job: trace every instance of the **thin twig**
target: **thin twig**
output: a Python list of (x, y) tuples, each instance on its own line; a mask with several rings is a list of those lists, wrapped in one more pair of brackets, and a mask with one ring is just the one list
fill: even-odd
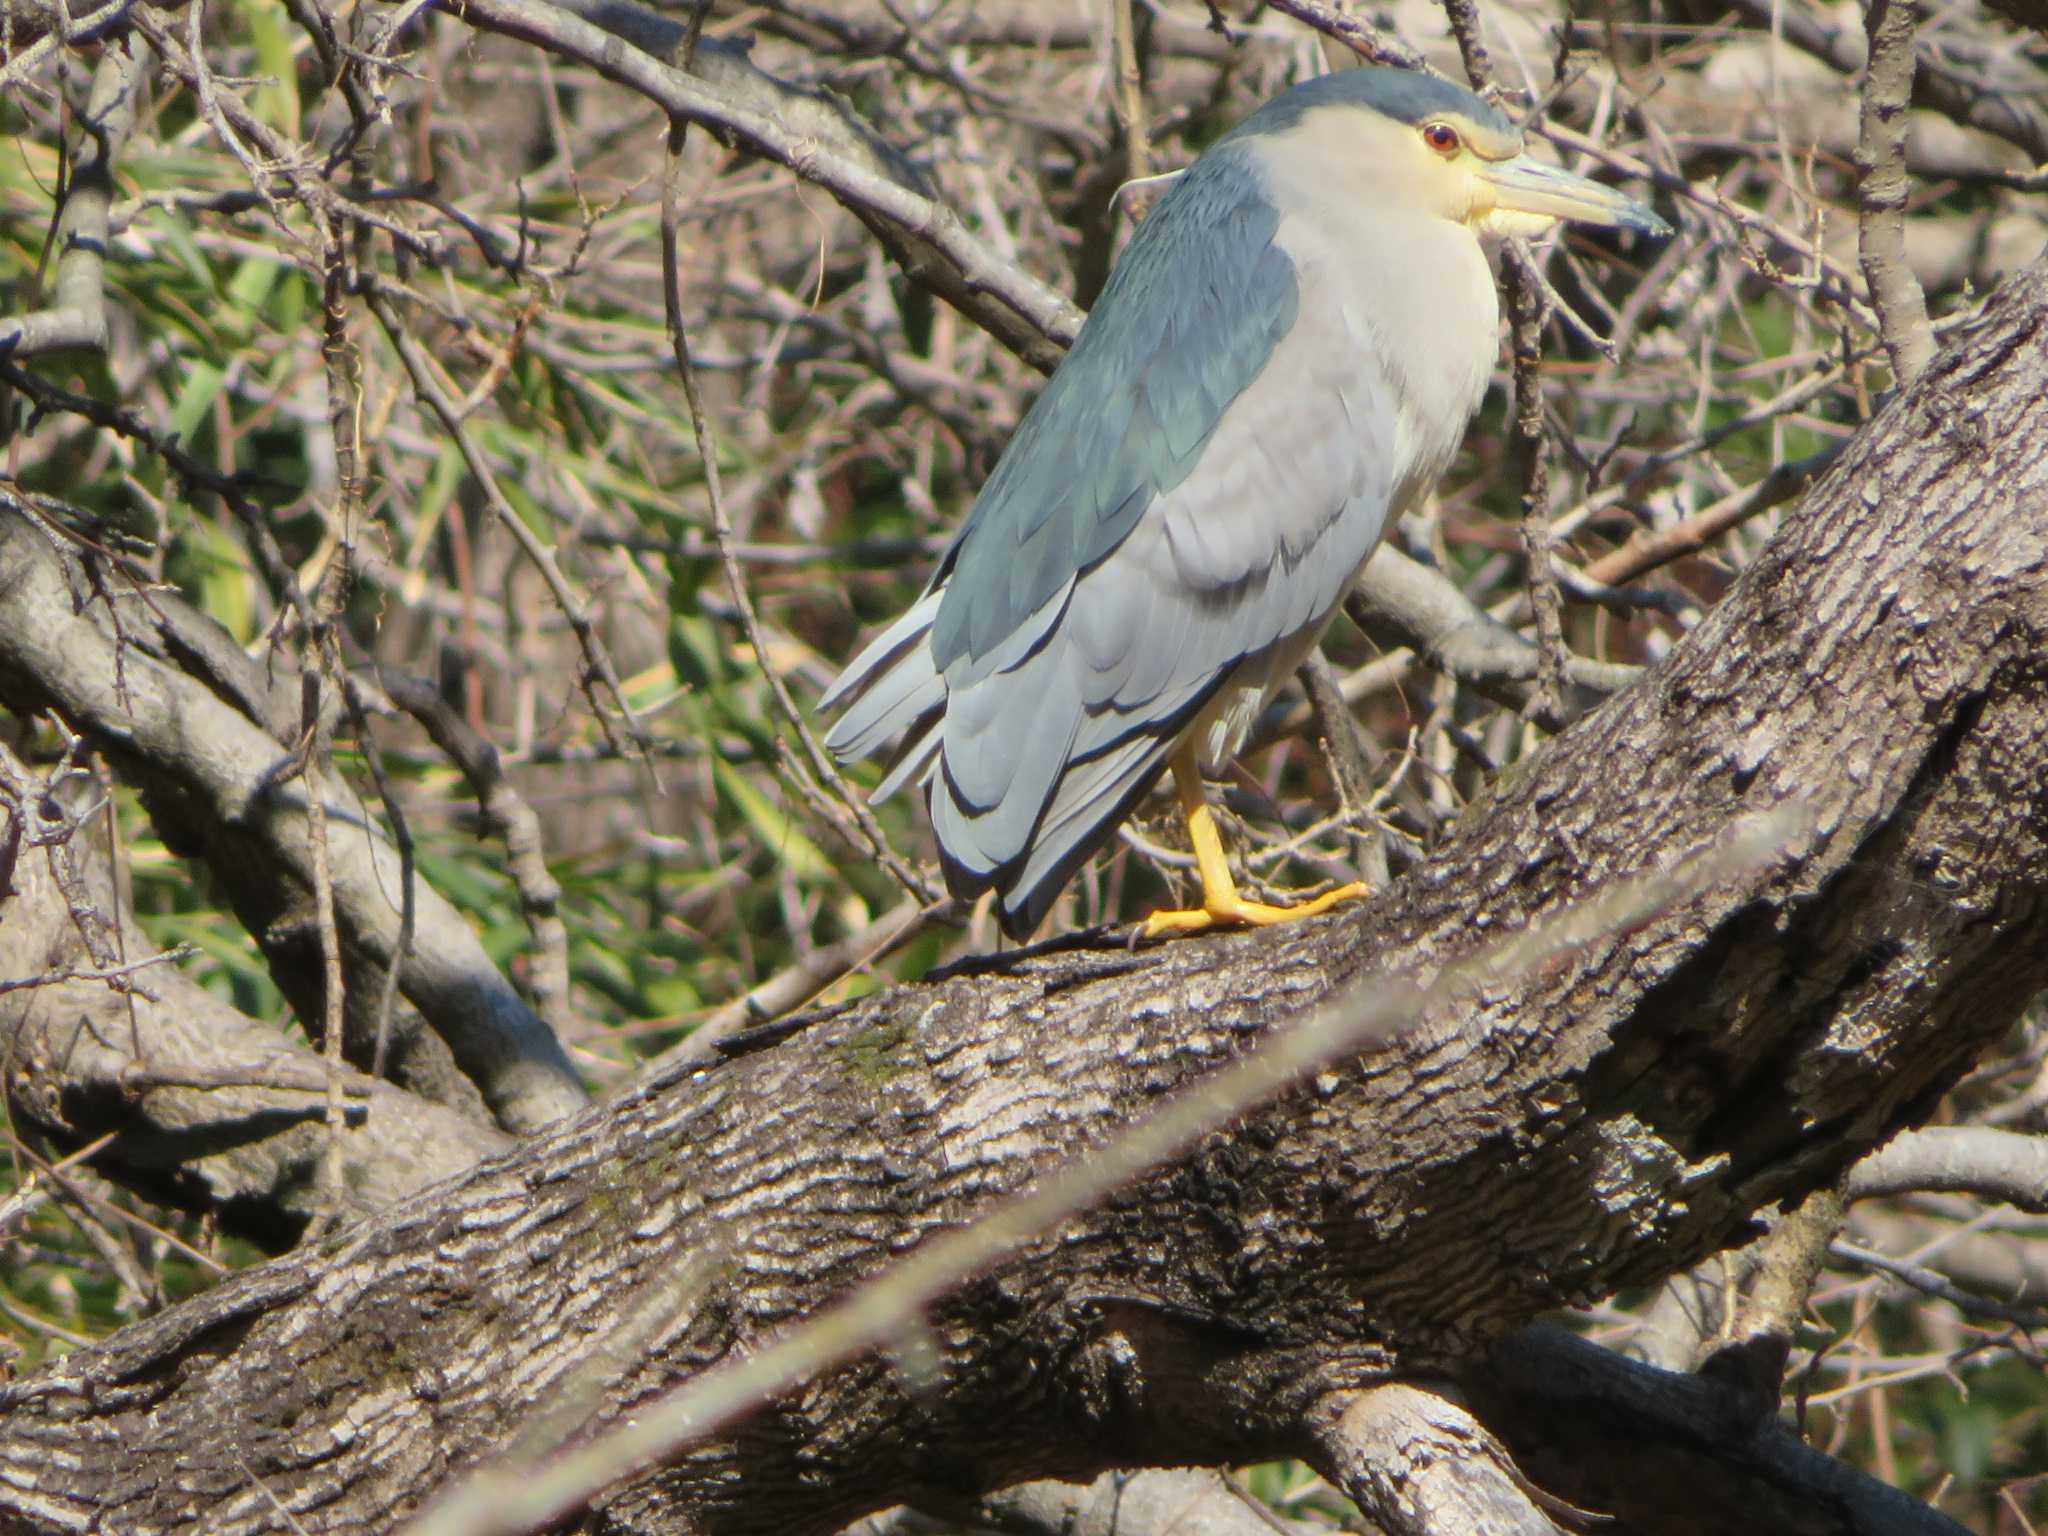
[(1346, 45), (1368, 61), (1408, 69), (1427, 69), (1423, 55), (1398, 39), (1390, 37), (1359, 18), (1322, 0), (1269, 0), (1270, 8)]
[[(1548, 525), (1550, 497), (1541, 370), (1546, 288), (1526, 243), (1517, 239), (1507, 243), (1503, 263), (1510, 327), (1515, 409), (1512, 453), (1520, 482), (1520, 539), (1525, 556), (1527, 591), (1535, 612), (1540, 666), (1536, 685), (1523, 712), (1528, 719), (1555, 719), (1562, 711), (1567, 654), (1562, 627), (1562, 606)], [(1488, 95), (1497, 93), (1476, 0), (1441, 0), (1472, 88)]]
[[(0, 994), (77, 982), (127, 983), (136, 974), (148, 968), (189, 959), (199, 952), (190, 944), (180, 944), (171, 949), (152, 954), (139, 960), (102, 967), (64, 969), (22, 978), (0, 978)], [(125, 985), (120, 990), (133, 990)]]
[(112, 1079), (115, 1086), (130, 1094), (170, 1088), (206, 1091), (257, 1089), (325, 1095), (336, 1090), (346, 1098), (369, 1099), (378, 1089), (374, 1078), (344, 1070), (340, 1074), (298, 1068), (290, 1059), (281, 1058), (271, 1064), (210, 1068), (187, 1066), (159, 1066), (138, 1062), (121, 1067)]
[(1516, 430), (1513, 451), (1521, 482), (1519, 536), (1525, 556), (1527, 589), (1536, 619), (1540, 665), (1537, 686), (1524, 712), (1534, 720), (1562, 712), (1567, 651), (1562, 626), (1562, 605), (1548, 524), (1549, 494), (1541, 378), (1541, 340), (1543, 317), (1540, 288), (1533, 278), (1533, 258), (1515, 241), (1506, 264), (1514, 364)]
[[(1134, 0), (1109, 0), (1115, 57), (1116, 89), (1114, 95), (1115, 108), (1124, 141), (1126, 187), (1151, 177), (1151, 148), (1143, 95), (1143, 82), (1136, 48)], [(1134, 217), (1143, 210), (1133, 209)]]
[[(688, 337), (682, 316), (678, 226), (686, 119), (672, 119), (662, 186), (661, 233), (664, 302), (670, 339), (696, 439), (715, 539), (728, 585), (746, 637), (785, 725), (802, 746), (809, 773), (784, 752), (792, 783), (819, 818), (846, 836), (846, 822), (858, 830), (858, 837), (848, 839), (855, 847), (865, 843), (868, 851), (909, 894), (925, 905), (942, 900), (943, 892), (896, 853), (871, 812), (820, 746), (770, 659), (742, 566), (732, 553), (733, 532), (724, 501), (717, 455), (690, 354)], [(820, 786), (830, 787), (831, 800)]]
[(504, 840), (507, 862), (536, 951), (527, 988), (542, 1019), (564, 1035), (574, 1022), (570, 1007), (568, 933), (560, 911), (562, 887), (548, 866), (541, 822), (513, 784), (494, 744), (460, 717), (431, 683), (380, 667), (377, 679), (396, 706), (419, 722), (437, 747), (453, 762), (475, 795), (485, 828)]
[(930, 905), (907, 900), (840, 941), (814, 949), (793, 964), (705, 1017), (684, 1040), (647, 1062), (641, 1070), (644, 1076), (680, 1060), (709, 1059), (728, 1037), (800, 1009), (831, 984), (868, 967), (954, 911), (957, 904), (950, 898)]
[(138, 4), (129, 15), (133, 26), (147, 38), (170, 72), (199, 93), (202, 80), (227, 144), (237, 145), (252, 175), (262, 178), (257, 190), (269, 201), (268, 183), (273, 177), (286, 183), (293, 197), (322, 219), (336, 215), (383, 232), (409, 254), (432, 264), (442, 260), (441, 241), (337, 192), (312, 164), (250, 110), (233, 92), (219, 90), (202, 62), (153, 14), (152, 6)]
[(2048, 1329), (2048, 1313), (2015, 1305), (1965, 1290), (1930, 1268), (1901, 1261), (1839, 1239), (1829, 1247), (1830, 1257), (1885, 1274), (1927, 1295), (1950, 1302), (1967, 1315), (1988, 1317), (2032, 1331)]
[(408, 374), (418, 397), (428, 405), (456, 446), (488, 507), (541, 575), (574, 634), (587, 666), (583, 687), (606, 740), (615, 743), (610, 717), (595, 693), (593, 679), (603, 682), (659, 792), (662, 788), (651, 739), (626, 696), (614, 664), (581, 600), (576, 595), (551, 551), (508, 503), (489, 461), (469, 431), (457, 407), (441, 385), (421, 347), (403, 323), (382, 285), (371, 285), (365, 300), (383, 327)]

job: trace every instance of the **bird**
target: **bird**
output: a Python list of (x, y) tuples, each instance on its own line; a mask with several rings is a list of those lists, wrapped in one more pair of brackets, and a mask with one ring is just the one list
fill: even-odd
[(825, 744), (844, 763), (901, 743), (872, 800), (922, 783), (948, 890), (966, 900), (993, 889), (998, 923), (1013, 941), (1030, 937), (1072, 875), (1170, 770), (1200, 875), (1201, 905), (1152, 913), (1142, 938), (1309, 917), (1368, 890), (1355, 883), (1288, 907), (1249, 900), (1237, 890), (1202, 782), (1234, 757), (1260, 707), (1307, 655), (1390, 524), (1421, 499), (1450, 462), (1485, 391), (1499, 350), (1499, 298), (1484, 241), (1545, 232), (1561, 220), (1664, 236), (1665, 222), (1623, 193), (1530, 156), (1520, 127), (1476, 93), (1425, 72), (1364, 66), (1298, 83), (1258, 108), (1182, 171), (1133, 234), (1072, 346), (1016, 429), (918, 600), (858, 654), (820, 699), (821, 711), (842, 711)]

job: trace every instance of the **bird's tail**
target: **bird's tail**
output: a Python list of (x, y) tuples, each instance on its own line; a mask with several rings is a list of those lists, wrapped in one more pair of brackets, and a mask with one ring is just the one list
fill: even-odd
[(893, 738), (902, 737), (893, 765), (869, 798), (879, 801), (929, 771), (940, 745), (947, 685), (934, 666), (928, 640), (943, 592), (940, 588), (928, 592), (854, 659), (820, 699), (821, 712), (844, 708), (846, 712), (826, 736), (825, 746), (842, 762), (868, 757)]

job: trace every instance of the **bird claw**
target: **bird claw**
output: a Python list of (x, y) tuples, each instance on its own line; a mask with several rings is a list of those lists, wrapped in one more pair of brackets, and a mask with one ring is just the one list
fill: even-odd
[(1208, 902), (1201, 908), (1156, 911), (1145, 920), (1138, 936), (1141, 942), (1174, 935), (1199, 933), (1222, 927), (1274, 925), (1320, 915), (1339, 903), (1371, 895), (1372, 888), (1364, 882), (1352, 882), (1298, 905), (1282, 906), (1245, 900), (1234, 893)]

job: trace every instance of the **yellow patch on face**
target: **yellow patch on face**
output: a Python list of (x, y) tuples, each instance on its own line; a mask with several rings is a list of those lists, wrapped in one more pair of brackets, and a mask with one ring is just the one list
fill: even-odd
[(1520, 130), (1502, 131), (1496, 126), (1453, 111), (1433, 115), (1415, 127), (1417, 141), (1440, 163), (1442, 176), (1457, 183), (1453, 201), (1463, 209), (1461, 220), (1480, 236), (1501, 237), (1541, 234), (1555, 221), (1498, 208), (1492, 187), (1478, 174), (1484, 165), (1508, 161), (1521, 153), (1525, 144)]
[(1521, 153), (1524, 143), (1522, 134), (1513, 128), (1505, 133), (1493, 125), (1456, 112), (1432, 114), (1423, 121), (1418, 130), (1426, 146), (1440, 153), (1446, 152), (1442, 136), (1445, 130), (1456, 136), (1458, 153), (1472, 155), (1484, 161), (1499, 162)]
[(1258, 146), (1280, 178), (1296, 189), (1291, 195), (1307, 198), (1346, 196), (1384, 211), (1434, 216), (1482, 233), (1479, 220), (1495, 209), (1497, 200), (1482, 173), (1494, 165), (1514, 158), (1522, 149), (1521, 132), (1453, 110), (1434, 112), (1417, 122), (1404, 122), (1383, 114), (1324, 106)]
[(1476, 233), (1488, 238), (1503, 239), (1515, 237), (1532, 238), (1548, 233), (1559, 221), (1553, 216), (1492, 207), (1475, 211), (1467, 222)]

